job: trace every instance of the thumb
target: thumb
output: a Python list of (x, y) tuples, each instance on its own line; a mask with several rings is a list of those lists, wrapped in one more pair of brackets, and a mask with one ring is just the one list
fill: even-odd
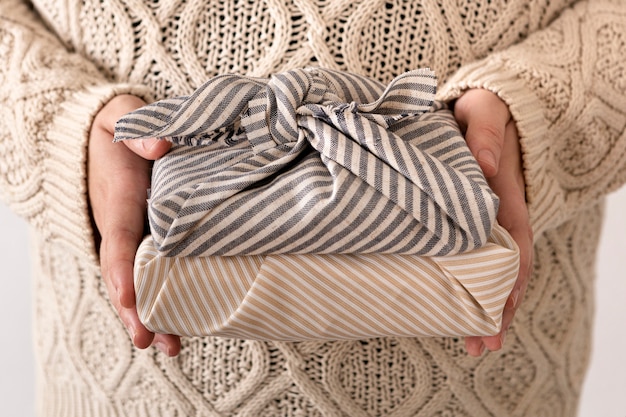
[[(108, 133), (113, 136), (117, 121), (123, 116), (137, 109), (146, 105), (145, 101), (135, 95), (123, 94), (112, 98), (106, 106), (106, 111), (99, 115), (99, 122)], [(149, 139), (127, 140), (123, 142), (128, 149), (139, 156), (147, 160), (154, 160), (159, 158), (169, 151), (171, 143), (167, 141), (154, 138)]]
[(492, 177), (497, 174), (499, 167), (507, 124), (511, 117), (508, 107), (497, 95), (487, 90), (479, 89), (468, 90), (468, 91), (457, 100), (454, 109), (455, 116), (461, 128), (464, 132), (466, 141), (470, 150), (478, 162), (486, 177)]
[(472, 153), (478, 162), (486, 177), (493, 177), (498, 173), (504, 133), (502, 129), (491, 121), (483, 120), (475, 120), (469, 124), (466, 133), (466, 141)]
[(135, 139), (122, 141), (131, 151), (147, 160), (155, 160), (161, 157), (167, 153), (171, 147), (171, 142), (156, 138), (151, 138), (147, 139)]

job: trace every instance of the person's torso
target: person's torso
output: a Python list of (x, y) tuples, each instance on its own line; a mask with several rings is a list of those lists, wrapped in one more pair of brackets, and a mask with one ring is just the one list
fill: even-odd
[(78, 10), (69, 10), (64, 2), (34, 0), (36, 8), (66, 44), (89, 58), (111, 79), (145, 84), (151, 87), (156, 99), (188, 93), (212, 76), (227, 73), (263, 76), (297, 67), (316, 66), (339, 69), (370, 76), (386, 83), (400, 73), (420, 67), (431, 67), (442, 82), (463, 63), (477, 59), (514, 43), (546, 24), (571, 1), (525, 0), (476, 2), (472, 0), (448, 1), (287, 0), (193, 1), (135, 1), (117, 0), (105, 1), (87, 0), (78, 3)]

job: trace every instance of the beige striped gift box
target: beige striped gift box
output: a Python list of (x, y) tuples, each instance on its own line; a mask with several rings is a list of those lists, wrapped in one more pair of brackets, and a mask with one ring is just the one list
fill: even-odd
[(388, 86), (358, 75), (317, 68), (291, 70), (265, 79), (231, 75), (214, 77), (189, 96), (158, 101), (123, 117), (116, 126), (116, 140), (161, 137), (174, 142), (171, 152), (155, 162), (148, 205), (151, 238), (144, 242), (137, 257), (136, 286), (141, 317), (152, 331), (190, 335), (218, 334), (226, 336), (285, 340), (355, 338), (389, 335), (444, 335), (488, 334), (497, 332), (501, 311), (515, 276), (517, 252), (505, 232), (494, 224), (499, 203), (466, 145), (453, 116), (444, 104), (435, 100), (436, 76), (427, 68), (399, 75)]

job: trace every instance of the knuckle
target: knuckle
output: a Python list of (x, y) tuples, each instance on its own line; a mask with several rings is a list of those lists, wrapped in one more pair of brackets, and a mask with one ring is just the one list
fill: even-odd
[(486, 142), (490, 145), (495, 146), (499, 149), (501, 149), (503, 145), (504, 131), (505, 130), (493, 124), (483, 124), (477, 128), (476, 132), (481, 139)]

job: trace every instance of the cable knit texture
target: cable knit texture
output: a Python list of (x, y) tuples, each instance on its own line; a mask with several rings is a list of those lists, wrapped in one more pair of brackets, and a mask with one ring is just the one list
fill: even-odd
[[(36, 232), (35, 330), (38, 365), (38, 411), (41, 416), (494, 416), (574, 416), (588, 358), (593, 305), (593, 269), (601, 216), (602, 197), (626, 181), (626, 3), (622, 1), (512, 0), (505, 1), (255, 0), (182, 1), (98, 0), (69, 1), (33, 0), (35, 13), (21, 0), (4, 0), (0, 5), (0, 183), (2, 199), (30, 222)], [(167, 358), (152, 349), (135, 350), (108, 299), (98, 270), (86, 195), (86, 149), (90, 122), (103, 104), (115, 94), (130, 93), (152, 100), (190, 93), (210, 77), (226, 72), (260, 77), (311, 64), (370, 76), (387, 84), (398, 73), (429, 66), (444, 83), (439, 97), (451, 101), (469, 87), (484, 87), (498, 93), (509, 104), (520, 131), (531, 219), (536, 238), (534, 276), (503, 350), (474, 359), (466, 356), (461, 339), (408, 339), (392, 338), (342, 342), (266, 343), (215, 338), (186, 338), (178, 358)]]

